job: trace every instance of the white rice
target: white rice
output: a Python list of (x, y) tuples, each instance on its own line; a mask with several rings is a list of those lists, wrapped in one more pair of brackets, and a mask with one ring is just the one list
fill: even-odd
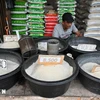
[(34, 63), (25, 70), (28, 75), (33, 78), (44, 81), (58, 81), (64, 79), (65, 79), (71, 76), (73, 72), (73, 67), (69, 65), (66, 61), (63, 61), (63, 64), (60, 64), (49, 66), (40, 65), (36, 62)]
[(3, 48), (8, 49), (6, 48), (10, 49), (15, 48), (19, 48), (19, 46), (18, 42), (3, 42), (5, 43), (0, 43), (0, 48)]
[(94, 66), (99, 65), (97, 63), (89, 62), (84, 64), (83, 64), (81, 68), (83, 69), (81, 70), (83, 70), (87, 73), (97, 78), (100, 78), (100, 71), (95, 72), (93, 73), (91, 72)]
[(0, 76), (3, 75), (4, 75), (13, 71), (19, 67), (19, 64), (15, 62), (9, 61), (11, 60), (6, 60), (7, 68), (2, 68), (1, 64), (0, 67)]

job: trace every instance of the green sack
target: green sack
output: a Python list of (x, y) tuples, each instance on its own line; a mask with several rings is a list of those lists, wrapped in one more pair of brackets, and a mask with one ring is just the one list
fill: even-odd
[(29, 8), (33, 7), (31, 8), (37, 8), (35, 7), (39, 8), (43, 8), (44, 6), (44, 4), (40, 3), (42, 4), (38, 3), (40, 4), (36, 3), (29, 3), (28, 6)]
[(38, 18), (36, 19), (32, 18), (31, 20), (31, 18), (27, 20), (27, 23), (31, 23), (29, 24), (36, 23), (44, 23), (44, 22), (43, 18)]
[(22, 30), (26, 29), (26, 26), (12, 26), (12, 30)]
[(12, 20), (12, 24), (26, 24), (26, 21), (24, 20)]
[(44, 9), (42, 8), (29, 8), (28, 11), (30, 13), (40, 13), (38, 14), (43, 13), (44, 13)]
[(27, 32), (32, 33), (44, 33), (44, 30), (40, 29), (32, 29), (34, 30), (30, 30)]
[(75, 7), (77, 5), (75, 4), (71, 4), (61, 3), (57, 5), (62, 6), (70, 6), (68, 7), (72, 6)]
[[(21, 35), (27, 34), (26, 33), (26, 31), (23, 31), (18, 33)], [(12, 32), (12, 34), (16, 34), (16, 32)]]
[(15, 1), (15, 5), (23, 5), (21, 6), (25, 5), (26, 1), (18, 0), (20, 1)]
[(27, 14), (27, 17), (30, 18), (43, 18), (44, 16), (44, 14), (39, 14), (34, 13), (30, 14)]
[[(68, 2), (75, 2), (77, 0), (68, 0)], [(58, 0), (61, 2), (66, 2), (66, 0)]]
[(28, 2), (32, 3), (37, 2), (42, 3), (46, 3), (48, 1), (46, 0), (28, 0)]
[(11, 14), (11, 18), (27, 18), (26, 14)]
[(25, 11), (25, 8), (21, 8), (15, 7), (16, 8), (12, 8), (11, 11), (16, 11), (20, 12), (21, 11)]
[(44, 25), (42, 24), (34, 24), (27, 26), (32, 29), (44, 29)]
[(34, 38), (42, 37), (45, 36), (41, 33), (34, 34), (36, 33), (28, 35)]

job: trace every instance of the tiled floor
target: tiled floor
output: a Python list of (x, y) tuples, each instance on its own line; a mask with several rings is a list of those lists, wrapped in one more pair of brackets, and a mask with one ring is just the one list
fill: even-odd
[[(81, 83), (80, 83), (78, 79), (76, 79), (72, 81), (68, 90), (65, 94), (59, 97), (50, 99), (51, 100), (100, 100), (100, 95), (95, 94), (89, 91), (83, 87)], [(5, 95), (3, 95), (1, 94), (0, 100), (47, 100), (47, 98), (43, 98), (39, 96), (36, 96), (31, 90), (27, 82), (26, 81), (24, 85), (19, 85), (18, 83), (11, 88), (12, 89), (7, 90)], [(5, 97), (2, 97), (3, 96)]]

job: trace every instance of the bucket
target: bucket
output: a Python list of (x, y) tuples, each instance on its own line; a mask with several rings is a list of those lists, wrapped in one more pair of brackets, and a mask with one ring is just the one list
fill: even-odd
[(51, 82), (47, 81), (43, 81), (38, 79), (33, 78), (27, 74), (25, 70), (31, 66), (35, 61), (36, 63), (37, 58), (38, 60), (38, 55), (35, 55), (26, 60), (23, 64), (22, 70), (21, 70), (23, 75), (26, 79), (28, 82), (30, 87), (35, 94), (40, 96), (50, 98), (60, 96), (64, 94), (68, 89), (71, 81), (77, 76), (79, 70), (74, 61), (74, 60), (67, 56), (65, 56), (64, 60), (69, 63), (69, 66), (70, 64), (73, 68), (73, 74), (67, 78), (57, 81), (49, 81)]
[[(83, 54), (77, 57), (76, 62), (79, 67), (79, 75), (78, 76), (80, 81), (84, 87), (88, 90), (92, 92), (100, 95), (100, 78), (98, 78), (90, 74), (90, 72), (88, 74), (87, 70), (88, 71), (88, 67), (92, 67), (90, 66), (86, 66), (87, 71), (82, 68), (83, 65), (90, 62), (99, 64), (100, 66), (100, 52), (94, 52), (96, 53), (91, 53)], [(90, 68), (89, 70), (90, 71)]]
[(35, 42), (33, 38), (28, 36), (25, 36), (23, 37), (18, 41), (20, 46), (21, 51), (23, 58), (28, 58), (33, 55), (36, 54), (37, 54), (38, 50), (37, 52), (37, 46), (36, 48)]
[[(43, 37), (43, 38), (39, 38), (35, 40), (37, 47), (39, 43), (44, 43), (42, 44), (42, 48), (44, 48), (44, 49), (42, 49), (40, 47), (38, 47), (38, 52), (39, 54), (47, 54), (47, 41), (51, 39), (56, 39), (56, 40), (59, 40), (59, 52), (60, 54), (65, 54), (65, 52), (67, 52), (67, 49), (68, 49), (68, 44), (63, 39), (57, 38), (56, 37)], [(51, 35), (51, 34), (50, 34)], [(43, 45), (44, 44), (44, 45)]]
[(20, 48), (18, 42), (17, 41), (7, 42), (3, 42), (0, 38), (0, 50), (4, 50), (16, 52), (20, 54), (21, 52), (20, 53)]
[[(20, 55), (18, 53), (10, 51), (4, 50), (0, 50), (0, 69), (2, 72), (0, 74), (0, 91), (2, 89), (6, 89), (7, 90), (14, 86), (19, 80), (20, 79), (21, 71), (20, 70), (22, 66), (21, 67), (22, 63), (22, 59)], [(1, 69), (1, 59), (6, 60), (6, 63), (7, 69)], [(10, 64), (10, 62), (13, 62), (13, 64)], [(9, 72), (7, 72), (8, 69)], [(9, 69), (10, 68), (12, 69)]]
[(49, 39), (47, 42), (47, 53), (50, 55), (55, 55), (59, 54), (59, 41), (56, 39)]
[(79, 44), (89, 44), (96, 45), (96, 50), (99, 51), (100, 51), (100, 41), (92, 38), (86, 37), (72, 37), (74, 38), (70, 38), (68, 42), (68, 44), (69, 52), (73, 54), (72, 55), (74, 58), (75, 59), (80, 55), (82, 54), (95, 52), (97, 51), (87, 51), (83, 50), (85, 51), (77, 49), (71, 46), (77, 46)]

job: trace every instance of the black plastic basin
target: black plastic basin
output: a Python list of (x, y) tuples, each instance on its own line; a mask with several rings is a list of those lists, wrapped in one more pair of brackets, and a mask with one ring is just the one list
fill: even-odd
[(83, 85), (85, 88), (94, 93), (99, 94), (100, 94), (100, 79), (90, 75), (90, 74), (87, 73), (83, 70), (82, 70), (81, 66), (86, 63), (91, 62), (97, 63), (100, 64), (100, 52), (96, 53), (93, 53), (83, 54), (78, 57), (77, 56), (76, 62), (79, 67), (79, 75), (78, 76), (80, 81)]
[(75, 59), (80, 55), (82, 54), (96, 52), (94, 51), (84, 51), (73, 48), (72, 45), (85, 44), (93, 44), (97, 45), (97, 49), (96, 47), (97, 51), (100, 51), (100, 41), (92, 38), (86, 37), (72, 37), (74, 38), (70, 38), (68, 42), (68, 47), (70, 51), (71, 54), (72, 52), (72, 55), (74, 58)]
[[(8, 73), (3, 75), (0, 75), (0, 89), (4, 89), (8, 90), (9, 89), (13, 86), (14, 86), (17, 81), (18, 83), (19, 78), (21, 74), (20, 68), (21, 70), (22, 59), (19, 54), (16, 53), (11, 51), (1, 50), (0, 51), (0, 59), (4, 59), (8, 60), (13, 61), (19, 64), (19, 67), (11, 72)], [(9, 65), (8, 67), (10, 67)]]
[(23, 67), (22, 65), (22, 70), (21, 70), (23, 75), (27, 80), (30, 86), (30, 87), (35, 94), (43, 97), (49, 97), (47, 98), (55, 97), (59, 96), (63, 94), (68, 90), (70, 83), (77, 75), (79, 70), (74, 61), (75, 60), (73, 60), (70, 58), (66, 56), (65, 56), (64, 60), (68, 62), (69, 64), (69, 65), (73, 66), (73, 74), (69, 77), (63, 80), (59, 81), (55, 81), (49, 82), (45, 81), (41, 81), (31, 77), (26, 73), (25, 69), (27, 69), (34, 61), (35, 63), (38, 58), (38, 55), (35, 55), (33, 56), (24, 62)]
[[(60, 48), (61, 48), (59, 51), (59, 53), (65, 54), (63, 53), (67, 52), (68, 45), (63, 39), (52, 37), (42, 37), (44, 38), (39, 38), (34, 41), (37, 43), (37, 47), (38, 46), (38, 42), (46, 42), (50, 39), (55, 39), (59, 40), (60, 44)], [(38, 49), (38, 53), (41, 54), (47, 54), (47, 51), (39, 50)]]
[(18, 48), (0, 48), (0, 50), (2, 50), (14, 52), (21, 54), (20, 47)]

